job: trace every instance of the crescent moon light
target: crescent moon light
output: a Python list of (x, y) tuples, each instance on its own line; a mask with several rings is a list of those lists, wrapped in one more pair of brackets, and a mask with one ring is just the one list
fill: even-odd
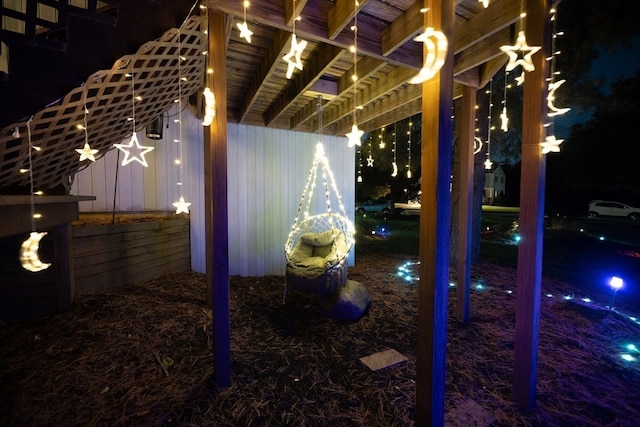
[[(412, 40), (416, 41), (423, 42), (426, 50), (424, 64), (418, 75), (417, 75), (408, 82), (414, 84), (419, 84), (432, 78), (440, 69), (444, 64), (448, 46), (448, 41), (446, 37), (442, 32), (434, 30), (432, 27), (427, 27), (424, 33), (419, 35)], [(436, 43), (431, 39), (435, 39)]]
[(394, 162), (392, 163), (393, 171), (391, 175), (392, 177), (396, 177), (398, 172), (398, 168), (396, 162)]
[(22, 267), (31, 272), (37, 272), (48, 268), (52, 264), (48, 263), (43, 263), (39, 258), (38, 252), (40, 240), (48, 233), (45, 232), (31, 232), (29, 238), (22, 243), (20, 251), (20, 259)]
[(549, 111), (548, 116), (552, 117), (558, 115), (564, 114), (570, 110), (570, 108), (558, 108), (553, 105), (555, 98), (555, 92), (562, 84), (567, 81), (563, 79), (549, 84), (549, 90), (547, 98), (547, 104)]
[(474, 137), (474, 154), (476, 154), (480, 152), (483, 146), (483, 142), (482, 142), (481, 138), (477, 137)]

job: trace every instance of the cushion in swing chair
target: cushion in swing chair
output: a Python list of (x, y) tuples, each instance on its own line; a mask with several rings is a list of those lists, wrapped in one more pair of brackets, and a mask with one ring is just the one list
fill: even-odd
[(286, 269), (286, 281), (288, 285), (300, 291), (320, 293), (332, 292), (342, 287), (346, 282), (348, 266), (346, 260), (347, 245), (345, 236), (340, 230), (330, 229), (323, 232), (317, 233), (308, 232), (303, 234), (291, 252)]

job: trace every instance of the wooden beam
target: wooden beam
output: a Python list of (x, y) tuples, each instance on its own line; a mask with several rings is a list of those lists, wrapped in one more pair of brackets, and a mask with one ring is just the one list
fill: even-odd
[(481, 88), (487, 85), (492, 78), (502, 69), (508, 61), (508, 56), (506, 55), (496, 57), (480, 66), (479, 77), (479, 83), (478, 87)]
[(455, 74), (457, 75), (479, 66), (497, 57), (507, 56), (500, 50), (500, 46), (511, 44), (512, 38), (510, 29), (506, 28), (486, 38), (481, 42), (476, 44), (472, 49), (468, 49), (455, 55)]
[(462, 51), (468, 49), (472, 46), (481, 42), (485, 39), (517, 22), (520, 18), (520, 14), (521, 0), (492, 0), (490, 7), (480, 12), (472, 18), (456, 26), (455, 31), (455, 41), (453, 45), (454, 51), (456, 55)]
[(279, 62), (282, 58), (289, 50), (291, 42), (292, 34), (288, 32), (280, 30), (277, 33), (273, 43), (269, 50), (268, 54), (264, 59), (258, 71), (258, 76), (254, 79), (251, 87), (248, 91), (242, 109), (239, 114), (239, 122), (243, 122), (246, 118), (254, 104), (259, 98), (263, 88), (264, 81), (270, 79), (276, 69)]
[[(397, 66), (402, 66), (418, 70), (422, 67), (422, 58), (419, 44), (405, 46), (386, 56), (382, 55), (379, 37), (361, 37), (358, 41), (358, 53), (366, 56), (370, 56)], [(330, 39), (327, 35), (328, 24), (325, 17), (319, 16), (307, 16), (300, 21), (296, 23), (296, 33), (299, 38), (309, 41), (318, 42), (339, 47), (348, 51), (353, 44), (353, 35), (347, 32), (341, 32), (334, 39)], [(251, 20), (260, 24), (290, 32), (292, 27), (285, 22), (285, 6), (282, 2), (274, 1), (251, 3)], [(231, 0), (208, 0), (208, 7), (238, 17), (243, 17), (244, 10), (241, 1)]]
[[(328, 13), (328, 20), (327, 24), (328, 28), (327, 38), (332, 40), (336, 38), (355, 16), (355, 4), (353, 0), (336, 0)], [(366, 5), (366, 3), (370, 0), (359, 0), (358, 12)]]
[[(288, 26), (293, 26), (294, 22), (301, 13), (305, 6), (308, 0), (284, 0), (285, 8), (285, 21)], [(295, 4), (295, 9), (293, 8)]]
[(390, 24), (383, 29), (380, 34), (382, 54), (386, 56), (397, 49), (409, 40), (420, 33), (423, 29), (425, 16), (419, 11), (424, 7), (421, 0), (419, 0), (406, 10), (406, 11)]
[(463, 73), (458, 74), (454, 76), (454, 81), (463, 85), (464, 86), (469, 86), (475, 88), (479, 88), (479, 72), (478, 68), (474, 68), (466, 71)]
[[(444, 422), (444, 404), (447, 332), (447, 313), (450, 225), (450, 182), (452, 151), (451, 144), (453, 133), (451, 114), (453, 103), (453, 52), (449, 49), (444, 65), (435, 77), (423, 83), (422, 110), (422, 135), (421, 168), (422, 172), (419, 257), (420, 261), (420, 280), (418, 298), (418, 317), (416, 383), (416, 426), (442, 426)], [(447, 0), (430, 0), (431, 8), (430, 15), (435, 28), (452, 40), (455, 18), (455, 3)]]
[(341, 48), (333, 46), (324, 46), (314, 52), (311, 60), (300, 73), (295, 73), (285, 88), (284, 93), (279, 96), (276, 102), (272, 103), (264, 116), (265, 123), (268, 125), (278, 119), (292, 103), (302, 96), (304, 92), (310, 88), (334, 63), (338, 61), (344, 52)]
[(548, 74), (546, 57), (550, 54), (551, 34), (548, 16), (549, 0), (530, 0), (525, 3), (527, 16), (525, 29), (528, 45), (543, 47), (531, 57), (536, 70), (527, 73), (524, 85), (523, 97), (522, 152), (519, 226), (522, 239), (518, 246), (516, 311), (514, 356), (513, 397), (515, 402), (524, 409), (531, 409), (535, 406), (537, 377), (537, 361), (540, 309), (542, 265), (546, 158), (542, 153), (540, 143), (545, 140), (546, 133), (543, 126), (547, 119), (547, 108), (546, 101), (547, 85), (546, 78)]
[[(399, 67), (390, 72), (383, 81), (381, 78), (380, 83), (374, 86), (367, 85), (366, 87), (359, 88), (357, 99), (358, 104), (362, 105), (366, 109), (368, 105), (380, 98), (392, 93), (402, 87), (407, 85), (406, 82), (417, 74), (415, 70)], [(324, 120), (326, 126), (340, 121), (353, 112), (354, 106), (354, 99), (352, 97), (342, 102), (326, 114)], [(358, 115), (362, 116), (364, 115), (361, 111)], [(408, 85), (412, 86), (416, 87), (416, 85)]]
[[(377, 97), (373, 102), (369, 102), (357, 113), (358, 125), (361, 130), (367, 129), (361, 123), (373, 122), (379, 116), (387, 115), (388, 112), (396, 110), (413, 103), (413, 101), (418, 100), (422, 97), (422, 89), (421, 85), (405, 84), (397, 90), (392, 92), (387, 96)], [(353, 117), (352, 118), (353, 109), (348, 107), (340, 112), (341, 117), (339, 121), (328, 120), (334, 127), (334, 131), (338, 134), (345, 134), (351, 129)], [(352, 106), (352, 102), (349, 102), (348, 106)], [(332, 119), (334, 115), (329, 115)], [(420, 110), (419, 106), (416, 110)], [(407, 117), (413, 114), (408, 114)]]
[(209, 13), (208, 32), (210, 51), (208, 68), (214, 69), (212, 89), (216, 96), (216, 114), (211, 126), (205, 128), (204, 137), (205, 148), (204, 152), (205, 222), (207, 293), (209, 303), (213, 311), (213, 348), (215, 384), (222, 389), (231, 386), (230, 354), (230, 328), (228, 238), (227, 194), (227, 143), (226, 62), (224, 14), (216, 11)]
[(458, 240), (456, 270), (458, 280), (456, 286), (457, 299), (456, 304), (456, 317), (459, 322), (467, 322), (469, 318), (469, 300), (471, 257), (472, 223), (473, 190), (474, 166), (474, 147), (476, 108), (476, 87), (463, 86), (461, 116), (455, 118), (459, 120), (460, 130), (458, 140), (460, 147), (460, 169), (459, 173), (460, 193), (458, 208)]

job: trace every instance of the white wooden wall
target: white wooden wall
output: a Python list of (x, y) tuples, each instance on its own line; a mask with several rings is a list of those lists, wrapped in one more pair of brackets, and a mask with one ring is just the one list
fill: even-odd
[[(295, 215), (313, 161), (318, 135), (307, 133), (241, 125), (228, 124), (228, 156), (229, 271), (231, 275), (256, 276), (271, 274), (283, 275), (285, 266), (284, 245)], [(179, 138), (178, 126), (173, 122), (178, 109), (172, 109), (165, 121), (162, 140), (148, 140), (141, 131), (137, 136), (142, 145), (154, 145), (156, 149), (145, 156), (149, 167), (145, 168), (137, 162), (117, 167), (118, 150), (112, 150), (76, 175), (71, 191), (75, 195), (94, 195), (96, 201), (79, 203), (81, 212), (112, 212), (117, 171), (118, 177), (115, 206), (115, 212), (174, 211), (173, 204), (181, 195), (178, 184), (180, 171), (174, 161), (178, 156), (178, 145), (174, 139), (183, 139), (182, 194), (190, 205), (192, 270), (205, 273), (203, 146), (203, 132), (207, 130), (196, 117), (185, 110), (182, 115), (182, 138)], [(355, 165), (353, 148), (348, 148), (346, 137), (323, 136), (322, 141), (348, 216), (353, 220), (355, 197)], [(321, 175), (314, 193), (314, 212), (325, 212), (326, 205)], [(337, 210), (336, 202), (332, 201), (333, 212)], [(352, 251), (350, 265), (354, 260)]]

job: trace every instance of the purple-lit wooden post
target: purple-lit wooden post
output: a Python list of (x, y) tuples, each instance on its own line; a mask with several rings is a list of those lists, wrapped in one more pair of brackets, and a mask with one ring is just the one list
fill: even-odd
[(448, 280), (450, 227), (451, 214), (449, 185), (450, 181), (452, 152), (453, 58), (453, 31), (455, 15), (455, 1), (433, 0), (425, 22), (446, 35), (450, 43), (444, 66), (436, 76), (422, 84), (422, 137), (421, 168), (422, 172), (420, 226), (420, 280), (418, 300), (416, 405), (416, 426), (441, 426), (444, 422), (445, 362), (446, 349)]
[(461, 322), (467, 322), (470, 316), (469, 311), (470, 305), (469, 301), (471, 253), (472, 220), (474, 165), (474, 150), (476, 103), (477, 89), (464, 84), (460, 122), (459, 141), (461, 145), (460, 152), (460, 197), (458, 213), (458, 241), (456, 271), (457, 275), (457, 284), (456, 293), (457, 297), (456, 310), (456, 319)]
[(231, 386), (230, 357), (229, 273), (228, 256), (227, 172), (226, 56), (225, 15), (220, 12), (209, 11), (208, 37), (209, 41), (209, 66), (213, 71), (213, 82), (212, 89), (216, 98), (216, 114), (211, 126), (205, 129), (205, 163), (204, 167), (205, 181), (205, 224), (206, 246), (206, 270), (208, 303), (213, 309), (213, 341), (214, 373), (216, 385), (222, 389)]
[(526, 410), (535, 407), (536, 391), (538, 337), (541, 288), (545, 179), (545, 157), (542, 153), (540, 144), (546, 135), (543, 125), (547, 118), (546, 98), (547, 94), (547, 62), (545, 58), (549, 56), (550, 37), (549, 2), (545, 0), (527, 0), (526, 5), (525, 32), (528, 46), (542, 46), (542, 49), (532, 56), (535, 70), (526, 74), (524, 86), (520, 211), (520, 232), (522, 239), (519, 244), (516, 290), (515, 357), (514, 365), (513, 392), (514, 401)]

